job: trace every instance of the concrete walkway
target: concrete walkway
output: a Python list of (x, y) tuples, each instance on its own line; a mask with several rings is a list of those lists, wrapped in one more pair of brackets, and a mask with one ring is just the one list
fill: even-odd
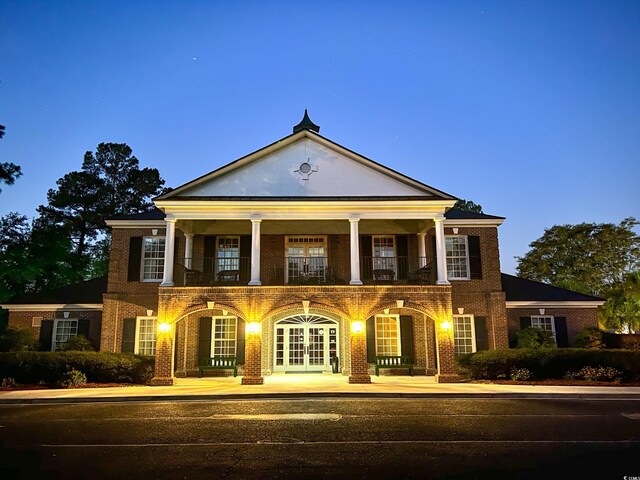
[(640, 387), (563, 386), (471, 384), (437, 384), (433, 377), (373, 376), (371, 385), (349, 385), (346, 376), (326, 374), (322, 375), (273, 375), (264, 377), (264, 385), (244, 386), (240, 384), (241, 377), (231, 377), (200, 379), (195, 378), (177, 379), (176, 386), (166, 387), (132, 386), (122, 387), (1, 391), (0, 404), (43, 403), (124, 402), (132, 401), (221, 400), (228, 399), (279, 398), (349, 397), (388, 398), (541, 398), (640, 399)]

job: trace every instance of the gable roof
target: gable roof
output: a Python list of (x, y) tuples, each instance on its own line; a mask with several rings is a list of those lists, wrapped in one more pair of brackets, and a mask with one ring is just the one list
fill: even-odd
[(459, 209), (451, 208), (445, 212), (445, 218), (451, 220), (473, 220), (477, 219), (479, 220), (483, 219), (492, 220), (505, 220), (505, 217), (491, 215), (480, 213), (465, 211)]
[(160, 210), (156, 207), (153, 207), (153, 209), (143, 212), (131, 214), (116, 215), (107, 220), (165, 220), (165, 213)]
[(7, 305), (12, 304), (103, 304), (102, 296), (107, 290), (107, 277), (104, 276), (62, 287), (39, 293), (28, 293), (16, 296), (3, 303)]
[[(304, 128), (264, 147), (182, 185), (165, 194), (156, 197), (153, 201), (174, 200), (223, 199), (232, 197), (228, 195), (221, 196), (199, 195), (184, 195), (189, 191), (197, 190), (199, 186), (229, 174), (256, 161), (281, 150), (303, 139), (309, 139), (316, 143), (365, 167), (388, 177), (399, 184), (411, 189), (415, 192), (411, 196), (416, 199), (427, 200), (457, 200), (457, 198), (442, 191), (411, 178), (355, 152), (324, 137), (309, 128)], [(235, 199), (260, 199), (273, 198), (270, 196), (241, 196), (233, 195)], [(300, 200), (298, 195), (285, 195), (282, 199)], [(383, 197), (390, 199), (398, 195), (379, 195), (374, 198)], [(352, 199), (352, 195), (341, 195), (340, 198)], [(304, 198), (311, 199), (320, 198), (316, 196), (305, 196)], [(337, 197), (329, 196), (328, 198), (334, 199)]]
[(512, 301), (539, 301), (562, 302), (598, 302), (600, 305), (604, 300), (597, 297), (576, 292), (535, 281), (530, 280), (507, 274), (502, 273), (502, 288), (506, 295), (507, 302)]

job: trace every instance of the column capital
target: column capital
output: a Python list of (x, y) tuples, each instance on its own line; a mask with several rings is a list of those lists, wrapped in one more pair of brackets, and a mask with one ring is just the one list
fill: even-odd
[(187, 238), (193, 238), (194, 236), (194, 234), (192, 233), (184, 233), (184, 236)]
[(422, 238), (426, 237), (426, 232), (418, 232), (415, 234), (419, 237), (423, 237)]
[(348, 219), (350, 223), (358, 223), (360, 220), (360, 218), (358, 217), (351, 217)]
[(165, 218), (165, 222), (169, 223), (174, 224), (178, 221), (177, 220), (176, 218), (169, 217), (171, 218)]
[(437, 216), (433, 218), (433, 221), (437, 224), (444, 222), (445, 218), (444, 216)]
[(250, 218), (251, 222), (254, 224), (260, 223), (262, 222), (262, 218)]

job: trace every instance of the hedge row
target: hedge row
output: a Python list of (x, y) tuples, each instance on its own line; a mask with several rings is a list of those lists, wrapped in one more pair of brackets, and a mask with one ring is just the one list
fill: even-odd
[(585, 366), (598, 367), (611, 367), (621, 371), (623, 380), (628, 381), (640, 381), (640, 352), (625, 350), (594, 350), (561, 348), (563, 349), (546, 349), (534, 350), (528, 349), (488, 350), (457, 357), (458, 370), (461, 375), (475, 379), (492, 379), (509, 378), (512, 368), (527, 368), (535, 379), (562, 379), (569, 372), (576, 372)]
[(154, 358), (130, 354), (99, 352), (10, 352), (0, 353), (0, 378), (13, 378), (17, 383), (30, 384), (42, 382), (49, 383), (58, 383), (65, 373), (73, 369), (78, 370), (85, 374), (88, 382), (103, 383), (145, 383), (153, 376)]

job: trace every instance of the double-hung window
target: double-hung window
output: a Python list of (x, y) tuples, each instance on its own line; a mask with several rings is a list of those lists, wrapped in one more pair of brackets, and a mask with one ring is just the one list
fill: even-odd
[(475, 332), (474, 317), (471, 315), (454, 315), (453, 318), (454, 345), (456, 354), (461, 354), (472, 353), (476, 351)]
[(398, 315), (377, 315), (375, 318), (375, 335), (376, 355), (383, 356), (396, 356), (401, 355), (401, 345), (400, 320)]
[(555, 324), (553, 316), (531, 316), (531, 326), (534, 328), (538, 328), (547, 331), (551, 333), (554, 340), (556, 340)]
[(137, 320), (135, 344), (134, 352), (137, 354), (144, 355), (154, 356), (156, 348), (156, 333), (157, 317), (138, 317)]
[(395, 236), (373, 236), (372, 240), (373, 250), (373, 270), (388, 270), (396, 272), (396, 259)]
[(445, 239), (446, 253), (447, 275), (448, 279), (459, 280), (466, 280), (470, 278), (469, 269), (468, 241), (467, 236), (446, 236)]
[(240, 238), (237, 236), (221, 236), (217, 238), (216, 273), (223, 271), (235, 271), (239, 270), (240, 244)]
[(213, 317), (212, 322), (212, 330), (211, 353), (211, 357), (230, 356), (236, 356), (237, 336), (237, 317), (233, 316), (222, 316), (220, 317)]
[(165, 239), (160, 237), (143, 237), (143, 244), (141, 274), (142, 281), (162, 281), (163, 277), (165, 244)]
[(71, 337), (77, 336), (78, 328), (78, 319), (55, 319), (54, 325), (52, 347), (52, 351), (56, 351), (61, 349)]

